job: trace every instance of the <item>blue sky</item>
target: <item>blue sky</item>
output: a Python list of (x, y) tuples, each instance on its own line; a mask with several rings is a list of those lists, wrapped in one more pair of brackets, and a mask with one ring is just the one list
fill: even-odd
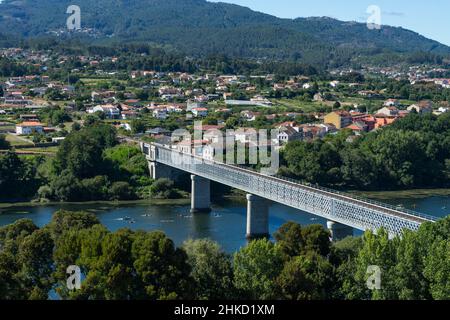
[[(316, 16), (328, 16), (342, 20), (366, 22), (368, 15), (366, 11), (369, 5), (376, 5), (380, 7), (382, 12), (382, 24), (396, 26), (400, 26), (417, 32), (427, 37), (441, 42), (450, 46), (450, 0), (375, 0), (221, 0), (220, 2), (224, 2), (237, 4), (248, 7), (254, 10), (271, 14), (279, 17), (290, 18)], [(219, 2), (211, 0), (211, 2)]]

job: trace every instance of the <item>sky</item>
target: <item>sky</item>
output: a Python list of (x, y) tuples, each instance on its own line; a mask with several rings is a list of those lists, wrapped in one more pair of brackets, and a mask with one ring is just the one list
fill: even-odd
[[(381, 23), (393, 26), (398, 26), (415, 31), (429, 38), (433, 39), (450, 46), (450, 0), (403, 0), (219, 0), (222, 2), (232, 3), (251, 8), (253, 10), (263, 12), (283, 18), (291, 18), (317, 16), (326, 16), (346, 21), (352, 21), (367, 22), (369, 15), (366, 11), (369, 6), (376, 5), (380, 7), (381, 11)], [(210, 2), (220, 2), (218, 1), (210, 0)]]

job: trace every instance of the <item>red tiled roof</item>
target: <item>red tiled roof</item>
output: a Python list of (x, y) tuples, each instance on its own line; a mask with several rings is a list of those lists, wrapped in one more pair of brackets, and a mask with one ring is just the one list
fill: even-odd
[(27, 126), (25, 127), (42, 126), (43, 126), (43, 124), (39, 122), (24, 122), (17, 125), (18, 126), (23, 127)]

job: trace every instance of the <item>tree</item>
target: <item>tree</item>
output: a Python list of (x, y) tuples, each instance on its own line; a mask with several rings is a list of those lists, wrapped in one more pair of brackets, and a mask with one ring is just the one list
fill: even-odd
[(284, 254), (290, 257), (293, 257), (305, 254), (311, 252), (317, 253), (323, 256), (327, 256), (330, 252), (330, 248), (331, 244), (330, 239), (330, 233), (320, 225), (310, 225), (302, 228), (299, 224), (292, 222), (288, 222), (279, 228), (277, 232), (273, 235)]
[(423, 246), (419, 241), (419, 236), (417, 232), (405, 230), (397, 249), (397, 263), (395, 267), (396, 284), (398, 288), (399, 299), (406, 300), (425, 300), (432, 299), (429, 290), (429, 282), (424, 275), (424, 256), (428, 255), (428, 249), (424, 250)]
[(53, 242), (49, 233), (44, 230), (39, 230), (37, 226), (30, 220), (23, 219), (17, 221), (13, 224), (0, 228), (0, 299), (47, 299), (49, 290), (52, 284), (50, 278), (52, 270), (53, 260), (52, 262)]
[(53, 269), (53, 257), (52, 259), (54, 245), (50, 233), (45, 230), (37, 230), (20, 242), (17, 260), (20, 267), (19, 275), (22, 279), (22, 286), (29, 290), (28, 298), (34, 300), (45, 300), (48, 298), (48, 294), (52, 286), (51, 277)]
[[(77, 299), (81, 299), (128, 300), (136, 297), (138, 284), (133, 267), (132, 247), (134, 235), (132, 231), (126, 229), (122, 229), (114, 233), (107, 233), (101, 240), (101, 251), (90, 250), (90, 246), (97, 247), (97, 243), (88, 243), (80, 249), (83, 251), (87, 248), (95, 256), (91, 256), (82, 252), (83, 258), (89, 257), (91, 263), (82, 267), (86, 270), (86, 277), (83, 282), (81, 290), (75, 292), (71, 295)], [(92, 240), (96, 241), (95, 236)]]
[(81, 212), (75, 212), (60, 210), (53, 214), (51, 222), (46, 226), (50, 231), (54, 239), (56, 239), (63, 234), (63, 232), (70, 230), (79, 230), (91, 228), (92, 226), (100, 224), (100, 222), (97, 217), (93, 214), (80, 211)]
[(171, 180), (165, 178), (161, 178), (161, 179), (156, 180), (152, 185), (150, 189), (152, 196), (155, 198), (169, 199), (175, 197), (177, 193), (174, 190), (174, 182)]
[(450, 240), (446, 241), (436, 241), (432, 246), (430, 251), (425, 259), (425, 267), (424, 271), (425, 277), (430, 281), (430, 293), (434, 300), (448, 300), (450, 297)]
[(142, 232), (137, 234), (132, 247), (132, 256), (136, 273), (141, 283), (144, 297), (151, 299), (157, 299), (161, 300), (172, 299), (184, 299), (193, 297), (192, 279), (190, 275), (191, 270), (187, 262), (187, 257), (185, 252), (179, 248), (175, 248), (173, 241), (167, 238), (163, 233), (159, 232), (145, 233)]
[(302, 229), (302, 236), (304, 240), (304, 252), (314, 252), (325, 257), (330, 253), (331, 240), (330, 242), (331, 235), (329, 231), (324, 229), (323, 225), (308, 225)]
[[(363, 237), (363, 246), (356, 260), (356, 266), (355, 279), (357, 284), (352, 293), (352, 298), (361, 299), (386, 300), (394, 300), (398, 299), (398, 291), (396, 285), (395, 264), (396, 266), (396, 252), (399, 239), (390, 240), (388, 233), (385, 229), (379, 229), (377, 236), (371, 231), (366, 231)], [(370, 290), (366, 284), (370, 275), (367, 270), (371, 266), (379, 266), (381, 273), (381, 290)]]
[(437, 300), (450, 298), (449, 275), (450, 264), (449, 253), (450, 229), (450, 217), (447, 217), (435, 223), (426, 223), (422, 224), (417, 233), (417, 240), (416, 245), (420, 251), (420, 256), (423, 260), (423, 274), (429, 285), (429, 293), (432, 298)]
[(51, 193), (48, 193), (55, 196), (55, 198), (61, 201), (81, 200), (80, 197), (80, 189), (81, 189), (79, 180), (75, 176), (75, 175), (68, 170), (63, 170), (61, 174), (53, 179), (50, 184)]
[(132, 133), (135, 134), (142, 133), (145, 131), (146, 127), (145, 123), (142, 120), (138, 119), (132, 119), (130, 126), (131, 124)]
[(72, 174), (79, 179), (92, 177), (93, 176), (98, 175), (103, 161), (102, 156), (102, 148), (98, 140), (95, 139), (85, 131), (78, 131), (70, 134), (62, 143), (56, 155), (56, 167), (60, 173), (61, 172), (66, 169), (70, 175)]
[[(55, 290), (62, 299), (82, 298), (74, 292), (71, 292), (67, 287), (67, 275), (66, 271), (69, 266), (74, 265), (78, 265), (85, 276), (92, 269), (102, 253), (102, 244), (104, 237), (110, 232), (102, 225), (96, 224), (89, 227), (90, 224), (81, 223), (75, 228), (64, 229), (61, 235), (58, 236), (55, 241), (54, 260), (55, 268), (53, 276), (57, 283)], [(84, 213), (86, 219), (89, 214)], [(82, 218), (82, 212), (78, 218)]]
[(0, 135), (0, 150), (5, 150), (10, 148), (10, 145), (8, 141), (6, 141), (5, 135), (1, 134)]
[(0, 154), (0, 195), (5, 196), (14, 194), (24, 178), (25, 174), (25, 168), (24, 164), (14, 152), (9, 152), (5, 154)]
[(119, 182), (115, 182), (112, 184), (109, 192), (111, 201), (112, 200), (131, 200), (136, 198), (136, 196), (133, 191), (133, 190), (128, 182), (120, 181)]
[(321, 300), (328, 299), (332, 296), (333, 282), (333, 268), (327, 259), (313, 252), (304, 255), (295, 257), (286, 263), (281, 273), (277, 279), (277, 281), (282, 297), (291, 300)]
[(265, 238), (261, 240), (253, 241), (247, 246), (243, 248), (234, 255), (234, 283), (237, 289), (240, 290), (243, 297), (256, 300), (275, 299), (277, 290), (275, 280), (282, 271), (284, 258), (283, 254), (279, 246), (274, 244)]
[(209, 240), (189, 240), (184, 243), (183, 248), (186, 252), (187, 256), (187, 261), (191, 268), (191, 276), (195, 282), (196, 299), (204, 300), (229, 300), (235, 298), (235, 292), (233, 284), (233, 272), (230, 257), (224, 253), (218, 244)]
[(276, 240), (278, 245), (285, 255), (289, 257), (293, 257), (301, 255), (304, 251), (304, 241), (302, 232), (302, 228), (299, 224), (292, 222), (288, 222), (283, 225), (274, 233), (274, 237)]

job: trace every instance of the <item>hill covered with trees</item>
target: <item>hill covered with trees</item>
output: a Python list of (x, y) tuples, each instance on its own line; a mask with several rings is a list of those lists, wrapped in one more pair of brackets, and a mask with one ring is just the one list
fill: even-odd
[(356, 58), (392, 53), (408, 56), (423, 52), (431, 54), (430, 59), (436, 60), (436, 55), (448, 55), (450, 51), (448, 47), (408, 30), (385, 26), (380, 30), (369, 30), (364, 23), (344, 22), (329, 18), (312, 18), (282, 19), (235, 5), (220, 3), (211, 3), (204, 0), (142, 0), (138, 1), (124, 0), (101, 0), (93, 2), (89, 0), (80, 0), (76, 3), (81, 9), (81, 26), (91, 32), (68, 34), (66, 29), (67, 9), (72, 3), (66, 0), (5, 0), (0, 6), (0, 29), (4, 34), (0, 35), (0, 39), (7, 43), (8, 36), (34, 37), (47, 36), (57, 33), (61, 38), (80, 37), (91, 43), (146, 42), (169, 47), (190, 55), (205, 55), (221, 53), (234, 57), (289, 60), (337, 66), (350, 63)]

